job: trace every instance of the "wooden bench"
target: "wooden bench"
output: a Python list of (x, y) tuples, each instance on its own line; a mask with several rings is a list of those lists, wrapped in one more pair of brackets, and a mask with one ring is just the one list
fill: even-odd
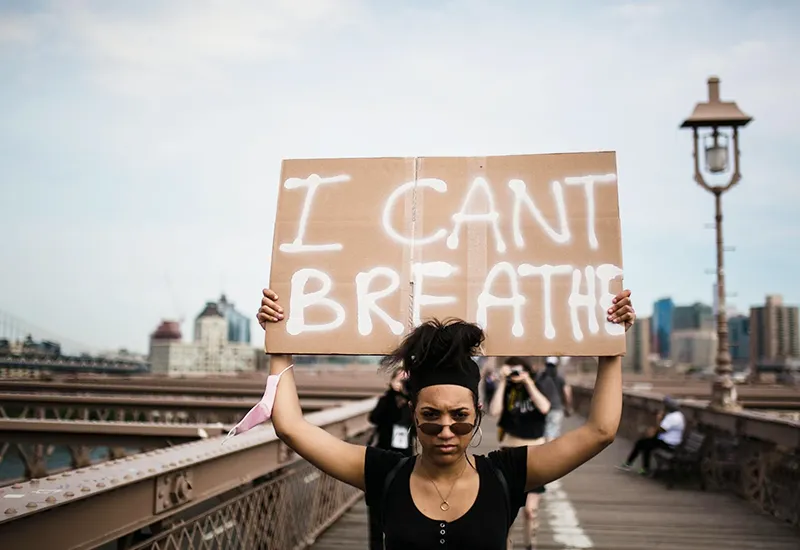
[(689, 430), (680, 445), (673, 450), (657, 449), (653, 455), (656, 465), (655, 475), (659, 476), (663, 473), (669, 489), (673, 488), (678, 479), (686, 479), (693, 475), (697, 476), (701, 489), (705, 492), (706, 486), (701, 467), (702, 453), (706, 438), (704, 434), (695, 430)]

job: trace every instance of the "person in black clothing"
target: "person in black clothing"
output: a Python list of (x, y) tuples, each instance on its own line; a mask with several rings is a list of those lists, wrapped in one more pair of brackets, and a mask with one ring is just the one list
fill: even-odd
[[(394, 451), (406, 456), (411, 456), (413, 452), (413, 421), (409, 401), (407, 378), (404, 371), (396, 371), (392, 377), (389, 388), (381, 397), (369, 417), (369, 422), (376, 427), (373, 439), (374, 446), (380, 449)], [(373, 508), (368, 508), (369, 522), (369, 550), (383, 550), (383, 534), (379, 516)]]
[(409, 456), (413, 453), (413, 423), (411, 411), (408, 405), (409, 401), (407, 381), (404, 371), (397, 371), (392, 377), (389, 388), (381, 397), (373, 410), (370, 414), (368, 419), (371, 424), (375, 426), (375, 431), (373, 439), (374, 446), (387, 450), (393, 450)]
[(572, 393), (571, 388), (564, 378), (558, 372), (559, 357), (547, 357), (545, 361), (545, 370), (539, 375), (540, 379), (549, 378), (555, 386), (556, 392), (550, 399), (551, 406), (546, 418), (545, 433), (545, 438), (549, 441), (555, 439), (560, 436), (564, 417), (571, 415), (572, 403)]
[[(560, 478), (593, 457), (613, 441), (619, 424), (622, 405), (621, 357), (600, 357), (590, 412), (584, 425), (544, 445), (500, 449), (481, 456), (468, 452), (474, 437), (480, 438), (479, 369), (472, 357), (478, 354), (485, 334), (478, 325), (455, 319), (444, 323), (433, 319), (418, 326), (381, 363), (387, 369), (402, 368), (408, 375), (410, 402), (420, 453), (409, 458), (400, 453), (347, 442), (307, 421), (303, 416), (291, 368), (291, 356), (273, 355), (270, 362), (271, 374), (284, 373), (278, 385), (271, 420), (277, 436), (301, 457), (334, 478), (365, 491), (366, 503), (380, 516), (386, 550), (422, 550), (450, 548), (473, 550), (505, 550), (508, 532), (525, 500), (525, 493)], [(627, 290), (617, 295), (608, 313), (608, 321), (630, 327), (636, 319)], [(283, 321), (284, 313), (274, 292), (266, 288), (258, 315), (260, 324)]]
[[(545, 435), (546, 419), (557, 391), (554, 381), (548, 377), (538, 377), (529, 360), (519, 357), (508, 357), (500, 371), (501, 375), (496, 394), (490, 406), (490, 415), (499, 416), (498, 426), (502, 430), (501, 447), (525, 447), (545, 444)], [(545, 492), (544, 485), (528, 491), (525, 503), (525, 544), (527, 549), (532, 549), (535, 543), (538, 526), (538, 511), (541, 494)]]
[(488, 407), (492, 400), (496, 389), (499, 376), (496, 368), (492, 361), (486, 361), (481, 370), (484, 392), (484, 402)]

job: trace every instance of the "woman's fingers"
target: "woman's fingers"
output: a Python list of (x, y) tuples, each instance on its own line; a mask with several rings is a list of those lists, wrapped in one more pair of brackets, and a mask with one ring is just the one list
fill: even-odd
[(607, 312), (607, 319), (612, 322), (620, 322), (623, 316), (633, 312), (632, 304), (630, 299), (631, 291), (626, 289), (617, 295), (613, 300), (612, 305)]
[(261, 321), (265, 320), (272, 321), (277, 321), (283, 319), (283, 314), (270, 305), (262, 305), (257, 314), (257, 318)]
[(621, 300), (630, 298), (631, 294), (631, 291), (627, 289), (623, 290), (623, 291), (616, 295), (612, 302), (616, 304), (621, 301)]
[(260, 324), (264, 327), (266, 322), (276, 322), (283, 319), (284, 315), (282, 307), (277, 304), (278, 297), (276, 293), (269, 289), (264, 289), (262, 293), (263, 295), (261, 302), (261, 306), (257, 313), (257, 318)]
[(631, 305), (626, 305), (619, 309), (612, 315), (610, 320), (613, 322), (627, 321), (631, 321), (635, 318), (635, 313)]
[(270, 289), (263, 289), (262, 292), (263, 296), (272, 300), (277, 301), (278, 297), (276, 293)]

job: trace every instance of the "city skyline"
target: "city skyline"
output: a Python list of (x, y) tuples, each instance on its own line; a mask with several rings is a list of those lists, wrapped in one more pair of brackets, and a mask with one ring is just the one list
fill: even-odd
[[(146, 350), (148, 336), (162, 319), (191, 318), (210, 299), (223, 293), (254, 323), (262, 287), (266, 286), (281, 157), (510, 154), (615, 149), (617, 153), (625, 278), (640, 316), (650, 316), (655, 300), (668, 295), (678, 304), (711, 303), (714, 260), (713, 200), (692, 181), (691, 135), (677, 126), (706, 95), (707, 76), (720, 76), (722, 100), (735, 100), (755, 121), (741, 132), (743, 182), (724, 198), (726, 244), (737, 248), (726, 255), (728, 306), (746, 312), (770, 294), (782, 294), (786, 304), (800, 304), (800, 256), (790, 254), (800, 236), (796, 214), (800, 190), (794, 181), (800, 162), (793, 153), (798, 144), (800, 68), (791, 54), (800, 44), (795, 33), (800, 7), (777, 2), (580, 2), (543, 8), (519, 2), (402, 3), (316, 0), (300, 8), (290, 2), (221, 7), (213, 2), (83, 3), (68, 9), (54, 2), (6, 2), (0, 9), (0, 75), (4, 82), (0, 107), (0, 156), (3, 160), (2, 201), (13, 206), (0, 220), (5, 245), (0, 283), (0, 309), (66, 338), (104, 349)], [(259, 345), (261, 330), (253, 323), (252, 344)]]

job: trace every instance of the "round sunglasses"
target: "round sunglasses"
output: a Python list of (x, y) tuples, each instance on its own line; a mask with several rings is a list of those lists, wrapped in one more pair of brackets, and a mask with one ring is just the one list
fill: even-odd
[(457, 422), (451, 424), (423, 423), (418, 425), (417, 429), (426, 435), (433, 436), (440, 434), (445, 427), (449, 427), (452, 433), (458, 436), (463, 436), (468, 434), (473, 431), (475, 425), (470, 423), (462, 422)]

